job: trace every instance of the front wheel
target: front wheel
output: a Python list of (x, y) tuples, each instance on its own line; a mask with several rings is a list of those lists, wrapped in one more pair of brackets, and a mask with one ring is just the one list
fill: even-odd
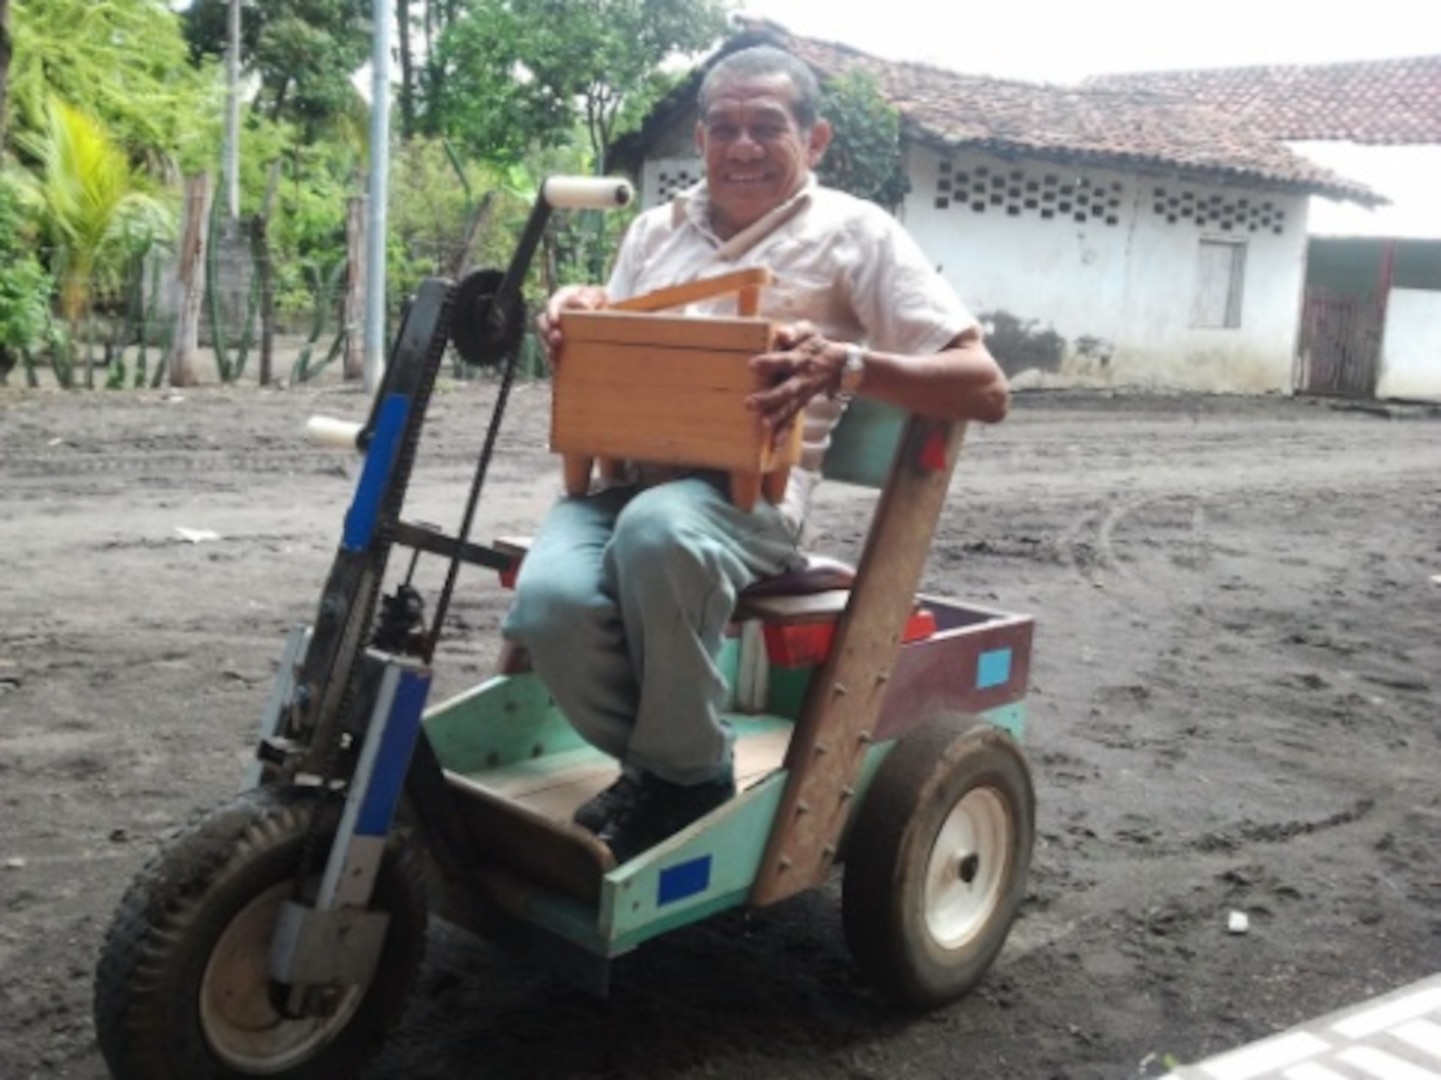
[(351, 1075), (379, 1049), (383, 1037), (400, 1014), (423, 957), (427, 912), (419, 866), (397, 845), (386, 851), (371, 903), (391, 915), (376, 975), (370, 984), (342, 987), (320, 1015), (293, 1017), (279, 1011), (283, 995), (267, 975), (270, 941), (281, 907), (290, 896), (307, 842), (323, 854), (335, 829), (336, 806), (299, 791), (261, 787), (213, 811), (177, 837), (138, 877), (122, 899), (102, 948), (96, 977), (95, 1020), (99, 1045), (114, 1075), (122, 1080), (192, 1080), (264, 1076), (286, 1080), (324, 1080)]
[(909, 1006), (932, 1007), (954, 1000), (973, 988), (1000, 951), (1022, 900), (1034, 841), (1034, 790), (1021, 750), (1005, 732), (969, 719), (944, 717), (921, 726), (903, 738), (880, 765), (847, 840), (842, 895), (844, 928), (850, 950), (863, 974), (889, 994)]

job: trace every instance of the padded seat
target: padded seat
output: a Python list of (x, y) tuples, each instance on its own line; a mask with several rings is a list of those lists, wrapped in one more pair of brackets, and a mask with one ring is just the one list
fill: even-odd
[(823, 555), (805, 554), (805, 566), (776, 576), (762, 579), (742, 590), (739, 599), (743, 602), (747, 600), (785, 596), (807, 596), (825, 592), (850, 589), (856, 574), (854, 567), (838, 559)]
[(831, 622), (845, 609), (856, 574), (853, 566), (829, 556), (806, 554), (804, 566), (786, 573), (757, 581), (739, 593), (734, 617), (738, 620), (759, 619), (768, 624)]

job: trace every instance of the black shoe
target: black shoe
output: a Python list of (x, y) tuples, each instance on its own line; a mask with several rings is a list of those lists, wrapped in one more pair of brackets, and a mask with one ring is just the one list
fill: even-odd
[(693, 785), (682, 785), (669, 782), (647, 773), (642, 775), (636, 790), (636, 797), (620, 808), (596, 835), (610, 848), (618, 864), (622, 864), (685, 828), (734, 796), (736, 790), (733, 779), (728, 777)]
[(630, 805), (636, 800), (640, 790), (640, 782), (630, 774), (622, 772), (617, 780), (578, 807), (571, 818), (573, 822), (593, 833), (599, 833), (621, 809)]

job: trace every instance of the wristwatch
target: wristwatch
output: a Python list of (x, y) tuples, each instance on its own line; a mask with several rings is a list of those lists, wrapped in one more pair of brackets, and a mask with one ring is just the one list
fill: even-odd
[(828, 395), (834, 400), (848, 403), (856, 395), (864, 378), (866, 366), (862, 347), (854, 343), (849, 343), (844, 346), (844, 361), (840, 369), (840, 376), (837, 385)]

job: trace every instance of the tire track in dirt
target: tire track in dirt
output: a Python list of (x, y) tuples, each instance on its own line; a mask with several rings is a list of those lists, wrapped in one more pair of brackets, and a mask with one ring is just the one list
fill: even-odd
[[(1040, 833), (1025, 912), (998, 964), (971, 997), (918, 1023), (883, 1011), (856, 980), (838, 930), (834, 888), (803, 902), (694, 928), (636, 951), (607, 1005), (568, 992), (532, 963), (439, 930), (414, 1022), (371, 1077), (522, 1076), (1008, 1077), (1157, 1075), (1160, 1052), (1191, 1060), (1360, 993), (1435, 970), (1441, 931), (1441, 797), (1436, 794), (1436, 594), (1424, 574), (1440, 572), (1441, 449), (1436, 426), (1360, 419), (1290, 401), (1095, 401), (1018, 399), (1011, 421), (972, 440), (928, 570), (928, 590), (1037, 615), (1027, 754), (1037, 778)], [(323, 470), (352, 464), (296, 446), (306, 410), (349, 415), (359, 400), (304, 401), (295, 393), (157, 405), (123, 394), (25, 400), (4, 414), (10, 584), (0, 591), (10, 622), (0, 661), (18, 649), (17, 686), (0, 690), (4, 735), (22, 734), (25, 752), (0, 779), (7, 850), (36, 860), (0, 875), (0, 1075), (103, 1077), (88, 1016), (96, 941), (130, 875), (158, 834), (233, 790), (248, 755), (288, 610), (310, 613), (351, 480)], [(417, 487), (431, 517), (463, 495), (486, 398), (470, 388), (434, 400), (436, 444)], [(532, 394), (524, 447), (496, 466), (507, 524), (537, 513), (558, 472), (544, 449), (543, 396)], [(151, 551), (131, 538), (166, 535), (177, 522), (278, 538), (315, 526), (306, 552), (282, 554), (238, 544), (255, 562), (220, 559), (209, 544)], [(477, 590), (459, 611), (471, 628), (445, 655), (450, 670), (494, 642), (492, 593)], [(840, 542), (860, 547), (861, 502), (835, 499), (824, 519)], [(106, 731), (115, 741), (40, 754), (34, 734)], [(128, 461), (121, 471), (67, 474), (54, 457), (102, 459), (109, 447)], [(1228, 910), (1250, 914), (1250, 934), (1227, 934)], [(49, 438), (74, 434), (87, 445), (44, 448)], [(1342, 822), (1366, 798), (1375, 808)]]
[(290, 450), (258, 450), (239, 453), (229, 450), (198, 450), (191, 452), (160, 451), (140, 453), (117, 451), (80, 455), (45, 454), (7, 454), (0, 462), (0, 477), (21, 479), (70, 477), (100, 474), (136, 475), (155, 474), (159, 475), (190, 474), (221, 470), (245, 473), (287, 473), (298, 472), (322, 474), (347, 473), (345, 460)]

